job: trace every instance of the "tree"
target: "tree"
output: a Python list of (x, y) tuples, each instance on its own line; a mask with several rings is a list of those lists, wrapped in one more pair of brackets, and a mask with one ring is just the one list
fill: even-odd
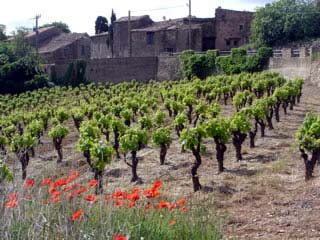
[(171, 144), (172, 143), (171, 132), (170, 128), (159, 128), (153, 133), (152, 137), (154, 142), (156, 146), (160, 147), (160, 164), (163, 165), (164, 165), (165, 159), (167, 152), (167, 151)]
[(58, 158), (57, 163), (61, 163), (63, 158), (62, 145), (62, 140), (68, 135), (69, 131), (67, 128), (60, 124), (59, 124), (52, 127), (49, 132), (49, 136), (53, 141), (54, 146), (58, 154)]
[(145, 130), (133, 129), (128, 129), (125, 133), (120, 139), (120, 142), (122, 150), (126, 153), (131, 152), (132, 160), (131, 164), (125, 160), (126, 163), (130, 168), (131, 166), (132, 174), (131, 182), (141, 182), (141, 179), (138, 177), (137, 172), (138, 163), (139, 161), (137, 157), (137, 152), (143, 148), (148, 142), (148, 136), (146, 131)]
[(231, 137), (230, 134), (229, 122), (222, 118), (214, 118), (209, 120), (209, 121), (206, 125), (206, 131), (208, 136), (213, 138), (215, 142), (216, 146), (216, 158), (218, 162), (218, 170), (220, 173), (224, 171), (224, 154), (227, 149), (226, 145)]
[[(303, 123), (297, 132), (296, 137), (299, 144), (299, 149), (301, 153), (301, 156), (304, 161), (305, 167), (305, 179), (306, 181), (311, 179), (313, 175), (313, 171), (316, 163), (320, 157), (320, 117), (315, 115), (311, 113), (308, 113), (305, 118)], [(311, 158), (310, 158), (308, 154), (311, 154)]]
[(54, 22), (46, 24), (43, 25), (38, 28), (51, 27), (56, 27), (60, 29), (65, 33), (69, 33), (71, 32), (68, 25), (67, 24), (60, 21), (61, 22)]
[(107, 18), (106, 18), (102, 16), (98, 16), (95, 22), (95, 34), (99, 34), (101, 33), (108, 32), (109, 26), (108, 27), (108, 22)]
[(251, 36), (251, 41), (257, 45), (264, 45), (271, 46), (282, 45), (290, 42), (319, 37), (320, 35), (320, 8), (315, 6), (312, 1), (304, 0), (279, 0), (266, 4), (265, 7), (258, 8), (252, 23)]
[(112, 56), (113, 58), (114, 51), (113, 47), (114, 35), (114, 23), (116, 20), (116, 14), (115, 14), (113, 9), (112, 8), (111, 19), (110, 17), (111, 23), (109, 29), (109, 38), (107, 43), (109, 47), (110, 46), (111, 46), (111, 50)]
[(5, 33), (6, 31), (6, 26), (2, 24), (0, 24), (0, 41), (6, 40), (6, 38), (7, 38)]
[(195, 192), (200, 190), (202, 187), (200, 183), (199, 177), (197, 172), (202, 163), (201, 155), (201, 151), (203, 140), (207, 135), (204, 127), (200, 125), (199, 125), (194, 128), (190, 128), (184, 129), (181, 133), (180, 140), (181, 140), (184, 147), (184, 148), (189, 149), (191, 150), (195, 158), (195, 162), (192, 166), (191, 171), (193, 184), (193, 188)]
[(31, 148), (35, 146), (36, 142), (36, 138), (31, 136), (31, 134), (27, 133), (22, 134), (24, 135), (20, 135), (18, 134), (14, 135), (11, 141), (10, 146), (11, 151), (15, 153), (17, 156), (21, 164), (22, 172), (22, 179), (25, 180), (27, 175), (27, 167), (29, 163), (30, 158), (28, 153)]
[(90, 153), (92, 157), (93, 162), (92, 162), (94, 174), (94, 178), (97, 182), (96, 189), (96, 194), (101, 194), (103, 191), (103, 186), (102, 182), (103, 178), (103, 173), (106, 165), (111, 163), (114, 152), (113, 148), (111, 146), (110, 147), (106, 141), (97, 141), (99, 142), (93, 144), (90, 149)]

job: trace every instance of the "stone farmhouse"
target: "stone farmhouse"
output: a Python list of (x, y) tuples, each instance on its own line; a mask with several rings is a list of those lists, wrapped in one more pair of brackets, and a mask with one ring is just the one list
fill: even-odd
[(250, 32), (250, 25), (253, 17), (253, 13), (244, 11), (236, 11), (217, 8), (215, 12), (215, 18), (200, 18), (192, 17), (190, 26), (188, 18), (171, 19), (166, 21), (154, 22), (148, 15), (140, 16), (132, 16), (130, 19), (131, 30), (129, 35), (128, 26), (128, 17), (119, 18), (114, 25), (114, 32), (113, 47), (111, 44), (108, 33), (102, 33), (90, 37), (85, 33), (64, 33), (59, 29), (55, 27), (40, 28), (37, 41), (35, 32), (28, 34), (26, 38), (34, 46), (38, 46), (39, 53), (44, 57), (48, 64), (70, 62), (76, 59), (97, 59), (127, 57), (155, 57), (165, 53), (176, 53), (189, 49), (189, 26), (191, 29), (191, 48), (198, 52), (203, 52), (211, 49), (228, 50), (248, 43)]

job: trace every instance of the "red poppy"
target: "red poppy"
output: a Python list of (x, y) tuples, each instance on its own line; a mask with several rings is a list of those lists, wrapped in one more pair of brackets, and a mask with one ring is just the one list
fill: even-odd
[(7, 202), (6, 207), (9, 208), (13, 208), (18, 205), (18, 201), (14, 200), (9, 200), (11, 201)]
[(147, 210), (151, 208), (151, 203), (147, 203), (144, 207), (145, 210)]
[(124, 235), (118, 235), (114, 236), (113, 240), (128, 240), (128, 238)]
[(152, 199), (150, 198), (155, 198), (160, 195), (160, 192), (159, 192), (155, 190), (150, 189), (146, 189), (146, 191), (145, 189), (143, 193), (147, 198)]
[(117, 199), (115, 199), (115, 202), (114, 200), (116, 207), (120, 207), (123, 206), (123, 200)]
[(61, 186), (63, 186), (67, 184), (67, 180), (65, 179), (57, 179), (54, 184), (56, 187)]
[(171, 209), (176, 209), (177, 207), (177, 205), (175, 204), (169, 204), (168, 209), (173, 210)]
[(55, 198), (59, 196), (60, 196), (61, 193), (58, 191), (53, 191), (51, 194), (52, 197)]
[(18, 196), (18, 193), (12, 193), (9, 195), (9, 199), (10, 201), (17, 200)]
[(97, 185), (97, 180), (93, 179), (94, 180), (89, 181), (88, 185), (89, 183), (89, 186), (93, 187)]
[(71, 173), (66, 180), (67, 183), (69, 183), (75, 180), (79, 175), (78, 171), (75, 171), (71, 172)]
[(187, 212), (187, 208), (186, 207), (182, 207), (181, 209), (181, 213), (182, 211), (183, 213)]
[(50, 201), (50, 203), (55, 203), (60, 202), (61, 198), (60, 200), (60, 196), (59, 196), (52, 198)]
[(174, 221), (170, 221), (169, 224), (170, 225), (175, 225), (177, 222), (173, 220)]
[(83, 214), (84, 213), (83, 210), (79, 209), (81, 210), (79, 210), (72, 215), (72, 220), (74, 221), (80, 218)]
[(159, 202), (158, 208), (167, 208), (169, 205), (169, 203), (165, 201), (160, 201), (160, 204)]
[(69, 192), (69, 191), (77, 189), (80, 185), (78, 184), (72, 184), (74, 185), (63, 188), (64, 193), (65, 192)]
[(184, 206), (186, 204), (186, 200), (185, 199), (181, 199), (177, 201), (177, 204), (180, 206)]
[(161, 185), (162, 184), (161, 180), (157, 180), (157, 182), (156, 180), (152, 187), (152, 189), (158, 189)]
[(115, 198), (125, 198), (127, 194), (125, 194), (127, 193), (121, 190), (116, 190), (118, 191), (115, 191), (113, 195), (114, 195)]
[(139, 194), (135, 192), (136, 193), (129, 194), (127, 195), (127, 199), (131, 201), (136, 201), (140, 199), (140, 198)]
[(25, 196), (24, 194), (24, 199), (27, 200), (32, 200), (32, 196), (30, 194), (26, 194)]
[(41, 185), (49, 185), (51, 183), (52, 179), (51, 178), (47, 178), (42, 180)]
[(79, 195), (82, 193), (83, 193), (87, 191), (87, 188), (85, 187), (81, 187), (80, 189), (75, 192)]
[(97, 201), (97, 196), (93, 195), (88, 195), (84, 197), (84, 201), (85, 200), (89, 202), (93, 202)]
[(74, 199), (75, 195), (73, 193), (69, 193), (67, 196), (68, 200), (70, 200), (70, 201)]
[(135, 201), (130, 201), (128, 204), (128, 208), (134, 208), (136, 205)]
[(32, 179), (28, 179), (25, 181), (25, 185), (23, 186), (28, 187), (32, 187), (34, 185), (34, 181)]

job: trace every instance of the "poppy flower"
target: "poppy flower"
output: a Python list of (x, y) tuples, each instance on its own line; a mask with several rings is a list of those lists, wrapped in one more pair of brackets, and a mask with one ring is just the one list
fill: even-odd
[(114, 200), (116, 207), (120, 207), (123, 206), (123, 200), (117, 199), (115, 199), (115, 202)]
[(32, 187), (34, 185), (34, 181), (32, 179), (28, 179), (25, 181), (25, 185), (23, 186), (28, 187)]
[(140, 197), (138, 193), (131, 193), (133, 194), (128, 194), (127, 196), (127, 200), (134, 201), (136, 201), (140, 199)]
[(169, 206), (169, 203), (165, 201), (161, 201), (158, 206), (158, 208), (165, 208)]
[(50, 201), (50, 203), (55, 203), (60, 202), (61, 198), (60, 200), (60, 196), (59, 196), (52, 198)]
[(128, 238), (124, 235), (118, 235), (114, 236), (113, 240), (128, 240)]
[(186, 204), (186, 200), (185, 199), (181, 199), (177, 201), (177, 204), (180, 206), (184, 206)]
[(80, 189), (75, 192), (79, 195), (82, 193), (83, 193), (87, 191), (87, 188), (85, 187), (81, 187)]
[(79, 210), (72, 215), (72, 220), (74, 221), (80, 218), (83, 214), (84, 213), (83, 210), (79, 209), (81, 210)]
[(170, 225), (175, 225), (177, 222), (173, 220), (174, 221), (170, 221), (169, 224)]
[(18, 205), (18, 201), (14, 200), (9, 201), (6, 205), (6, 208), (13, 208)]
[(89, 186), (93, 187), (97, 185), (97, 180), (93, 179), (94, 180), (89, 181), (88, 185), (89, 183)]
[(187, 208), (186, 207), (182, 207), (181, 209), (181, 213), (182, 211), (183, 213), (187, 212)]
[(18, 193), (12, 193), (9, 195), (9, 199), (10, 201), (17, 200), (18, 196)]
[(135, 201), (130, 201), (128, 204), (128, 208), (134, 208), (136, 205)]
[(54, 184), (56, 187), (63, 186), (67, 184), (67, 180), (65, 179), (57, 179)]
[(118, 190), (114, 192), (114, 197), (117, 198), (125, 198), (127, 194), (125, 194), (127, 193), (121, 190)]
[(52, 179), (50, 178), (45, 178), (47, 179), (43, 179), (41, 183), (41, 185), (45, 186), (43, 185), (49, 185), (51, 183)]
[(75, 171), (71, 172), (71, 173), (66, 180), (67, 183), (69, 183), (75, 180), (79, 175), (78, 171)]
[(69, 193), (67, 196), (68, 200), (70, 201), (74, 199), (75, 195), (73, 193)]
[(169, 204), (168, 209), (173, 210), (171, 209), (176, 209), (177, 207), (177, 205), (175, 204)]
[(93, 202), (97, 201), (97, 196), (93, 195), (88, 195), (84, 197), (84, 201), (85, 200), (89, 202)]
[(61, 193), (58, 191), (53, 191), (51, 194), (52, 197), (54, 198), (60, 196)]
[(151, 208), (151, 203), (147, 203), (144, 207), (144, 210), (147, 210)]

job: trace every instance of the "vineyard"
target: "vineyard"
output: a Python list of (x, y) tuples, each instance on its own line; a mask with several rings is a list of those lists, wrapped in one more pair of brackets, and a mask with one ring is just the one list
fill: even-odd
[[(226, 234), (232, 236), (236, 227), (239, 237), (259, 238), (255, 231), (246, 228), (242, 231), (242, 212), (254, 203), (276, 192), (284, 192), (284, 175), (300, 175), (307, 181), (312, 179), (315, 166), (320, 154), (320, 120), (315, 114), (309, 114), (301, 126), (308, 109), (300, 102), (313, 96), (303, 95), (304, 80), (300, 79), (288, 80), (275, 73), (263, 72), (254, 74), (244, 73), (238, 75), (209, 77), (205, 80), (198, 79), (162, 82), (151, 81), (147, 85), (136, 81), (118, 84), (81, 85), (75, 88), (67, 87), (46, 88), (14, 96), (0, 95), (0, 149), (1, 153), (0, 176), (2, 191), (0, 210), (1, 214), (12, 220), (7, 223), (0, 221), (6, 239), (49, 238), (106, 239), (218, 239), (222, 238), (220, 227), (225, 229)], [(289, 172), (289, 163), (299, 167), (297, 173)], [(111, 221), (113, 225), (105, 232), (100, 229)], [(216, 217), (216, 212), (223, 213), (222, 224)], [(286, 163), (283, 158), (289, 155), (297, 156)], [(44, 208), (32, 199), (46, 201)], [(146, 216), (140, 213), (147, 209), (155, 210)], [(108, 209), (108, 214), (101, 214), (102, 208)], [(230, 210), (231, 217), (226, 216), (226, 209)], [(161, 184), (164, 192), (157, 191)], [(70, 205), (70, 209), (65, 206), (65, 200)], [(316, 91), (309, 86), (305, 86), (311, 91)], [(40, 213), (33, 213), (37, 209), (41, 209)], [(276, 176), (267, 180), (268, 175)], [(56, 231), (48, 222), (57, 227)], [(80, 220), (79, 224), (75, 226), (75, 221)], [(90, 187), (84, 187), (87, 181)], [(306, 184), (300, 179), (299, 184)]]

